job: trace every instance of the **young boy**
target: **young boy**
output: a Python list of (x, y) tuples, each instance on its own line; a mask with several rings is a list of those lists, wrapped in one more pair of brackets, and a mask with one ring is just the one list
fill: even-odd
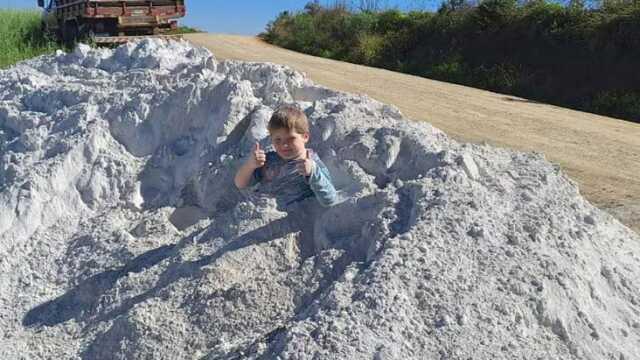
[(322, 206), (327, 207), (336, 203), (336, 191), (334, 187), (328, 170), (316, 153), (305, 147), (310, 137), (308, 121), (305, 114), (294, 106), (283, 106), (274, 112), (268, 124), (268, 128), (273, 146), (276, 150), (266, 153), (256, 143), (248, 159), (239, 169), (234, 180), (236, 186), (241, 189), (259, 182), (263, 191), (274, 195), (279, 203), (286, 206), (310, 197), (314, 196)]

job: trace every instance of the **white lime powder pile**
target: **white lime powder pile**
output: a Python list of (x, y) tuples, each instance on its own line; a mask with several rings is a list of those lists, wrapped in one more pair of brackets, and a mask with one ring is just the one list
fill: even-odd
[[(26, 61), (0, 73), (0, 359), (187, 359), (275, 359), (637, 359), (640, 353), (640, 236), (585, 201), (574, 183), (540, 155), (454, 142), (429, 124), (409, 122), (395, 109), (364, 96), (343, 93), (317, 86), (297, 72), (279, 65), (216, 60), (207, 50), (182, 42), (145, 40), (110, 50), (80, 46), (73, 51)], [(314, 218), (288, 215), (271, 199), (238, 192), (232, 182), (233, 173), (256, 140), (268, 145), (266, 123), (274, 109), (281, 103), (298, 103), (312, 122), (311, 146), (327, 164), (344, 201)]]

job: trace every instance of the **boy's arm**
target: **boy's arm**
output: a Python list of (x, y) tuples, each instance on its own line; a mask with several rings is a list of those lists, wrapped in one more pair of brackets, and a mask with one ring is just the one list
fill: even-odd
[(337, 200), (337, 195), (328, 170), (324, 164), (318, 159), (316, 159), (309, 180), (309, 185), (321, 205), (327, 207), (334, 205)]
[(253, 153), (249, 157), (247, 161), (242, 165), (236, 174), (234, 180), (235, 185), (239, 189), (244, 189), (250, 184), (255, 170), (261, 167), (265, 164), (266, 160), (266, 156), (264, 151), (260, 149), (259, 143), (256, 143), (253, 149)]
[(240, 168), (237, 172), (234, 179), (235, 186), (239, 189), (243, 189), (250, 185), (255, 169), (246, 161)]

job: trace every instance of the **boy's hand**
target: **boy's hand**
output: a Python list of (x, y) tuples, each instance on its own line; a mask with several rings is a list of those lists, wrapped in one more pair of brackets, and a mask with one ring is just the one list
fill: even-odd
[(257, 141), (253, 149), (253, 153), (251, 157), (250, 157), (248, 161), (250, 165), (253, 169), (256, 169), (261, 167), (265, 165), (266, 160), (266, 156), (264, 150), (261, 149), (259, 144)]
[(297, 170), (300, 175), (307, 176), (307, 177), (312, 175), (313, 169), (315, 166), (315, 162), (311, 159), (310, 154), (308, 149), (305, 154), (305, 158), (298, 161), (296, 165)]

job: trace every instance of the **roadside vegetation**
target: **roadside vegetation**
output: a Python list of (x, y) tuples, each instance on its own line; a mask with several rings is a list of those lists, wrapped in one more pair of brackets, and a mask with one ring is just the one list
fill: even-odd
[(177, 29), (168, 31), (166, 34), (168, 35), (181, 34), (201, 33), (203, 31), (199, 29), (187, 26), (179, 26)]
[(5, 68), (20, 61), (38, 56), (44, 54), (51, 53), (62, 47), (53, 40), (43, 34), (40, 27), (40, 12), (32, 10), (24, 10), (0, 9), (0, 50), (0, 69)]
[(308, 3), (302, 11), (283, 12), (269, 24), (261, 37), (273, 44), (309, 54), (388, 69), (523, 97), (529, 99), (640, 122), (640, 0), (607, 0), (587, 6), (580, 0), (572, 0), (566, 5), (539, 0), (522, 1), (512, 0), (483, 0), (471, 3), (466, 0), (446, 0), (436, 12), (422, 11), (402, 12), (396, 9), (379, 10), (375, 1), (359, 1), (359, 6), (348, 6), (345, 1), (336, 2), (331, 6), (323, 6), (316, 2)]

